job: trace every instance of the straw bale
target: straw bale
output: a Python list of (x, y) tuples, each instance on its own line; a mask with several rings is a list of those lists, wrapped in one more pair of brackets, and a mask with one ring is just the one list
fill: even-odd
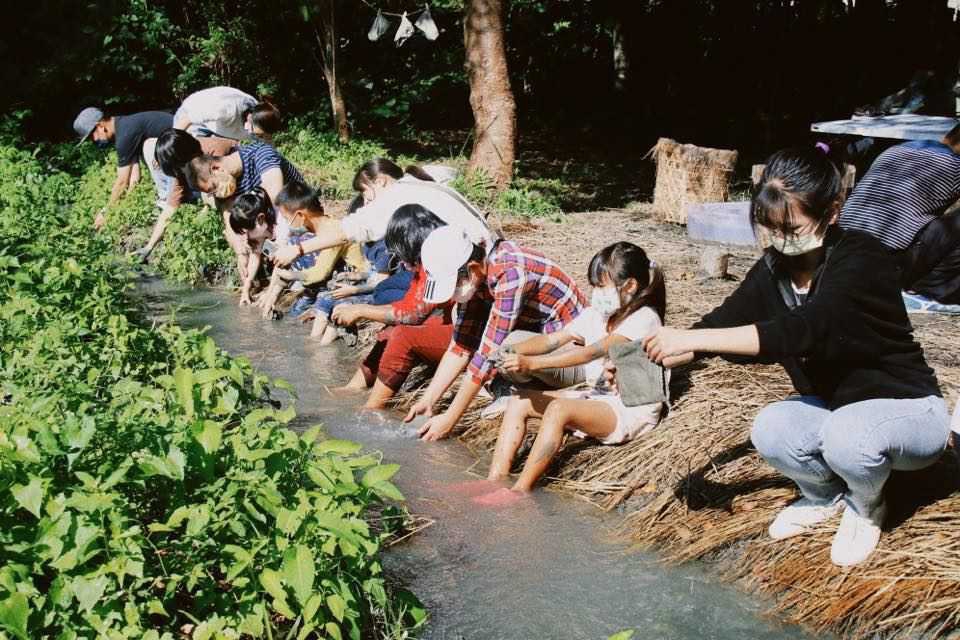
[(691, 203), (722, 202), (728, 200), (730, 179), (736, 166), (738, 151), (715, 149), (680, 143), (668, 138), (660, 138), (648, 155), (652, 155), (657, 164), (656, 180), (653, 207), (659, 220), (686, 224), (686, 206)]

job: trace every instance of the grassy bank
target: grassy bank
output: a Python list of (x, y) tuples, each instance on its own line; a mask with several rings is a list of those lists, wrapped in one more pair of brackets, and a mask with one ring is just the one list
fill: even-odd
[[(70, 149), (37, 155), (0, 143), (0, 636), (10, 638), (176, 638), (185, 633), (194, 639), (254, 637), (404, 637), (424, 620), (424, 611), (412, 595), (387, 588), (378, 560), (383, 542), (404, 520), (394, 503), (403, 498), (389, 480), (397, 469), (350, 442), (326, 439), (319, 426), (300, 435), (287, 428), (294, 410), (277, 408), (276, 391), (287, 386), (256, 373), (246, 360), (230, 357), (202, 332), (146, 322), (130, 295), (132, 278), (127, 261), (118, 257), (116, 241), (151, 224), (149, 185), (140, 186), (104, 235), (91, 233), (90, 220), (105, 198), (113, 167)], [(185, 209), (172, 235), (169, 274), (189, 279), (224, 256), (220, 233), (199, 209)], [(53, 167), (80, 168), (74, 174)]]

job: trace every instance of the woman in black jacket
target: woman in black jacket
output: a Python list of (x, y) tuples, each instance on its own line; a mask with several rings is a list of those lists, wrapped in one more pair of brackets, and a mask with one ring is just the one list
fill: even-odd
[(689, 330), (665, 328), (645, 341), (649, 357), (670, 367), (690, 361), (698, 354), (724, 354), (738, 361), (782, 363), (800, 395), (766, 406), (755, 419), (751, 437), (758, 451), (770, 464), (797, 483), (803, 497), (779, 513), (768, 531), (774, 539), (792, 537), (844, 510), (832, 547), (831, 560), (844, 567), (864, 561), (877, 546), (885, 513), (882, 489), (892, 469), (913, 470), (932, 465), (944, 451), (949, 433), (948, 412), (936, 378), (913, 335), (901, 296), (896, 266), (877, 239), (855, 231), (844, 231), (836, 223), (842, 198), (840, 174), (835, 165), (818, 149), (780, 150), (769, 159), (751, 206), (751, 218), (758, 237), (767, 249), (735, 292)]

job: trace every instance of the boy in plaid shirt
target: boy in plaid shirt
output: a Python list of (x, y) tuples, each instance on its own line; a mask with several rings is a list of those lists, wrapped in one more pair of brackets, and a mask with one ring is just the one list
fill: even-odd
[[(438, 304), (452, 300), (458, 303), (453, 339), (427, 389), (405, 418), (408, 422), (420, 414), (432, 415), (432, 407), (465, 368), (467, 373), (451, 405), (444, 413), (430, 418), (419, 430), (424, 440), (441, 440), (452, 430), (486, 381), (496, 373), (496, 359), (502, 346), (528, 337), (533, 333), (554, 333), (574, 319), (585, 306), (585, 298), (572, 279), (552, 261), (541, 254), (507, 241), (499, 241), (488, 254), (483, 247), (473, 244), (461, 229), (449, 225), (433, 231), (422, 246), (422, 264), (428, 275), (423, 301)], [(550, 387), (559, 388), (582, 382), (582, 371), (564, 370), (538, 372), (539, 381)]]

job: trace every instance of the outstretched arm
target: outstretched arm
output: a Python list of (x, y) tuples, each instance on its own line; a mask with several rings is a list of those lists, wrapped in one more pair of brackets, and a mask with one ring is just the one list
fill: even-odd
[(663, 327), (653, 334), (644, 339), (644, 347), (650, 359), (658, 363), (677, 364), (669, 358), (699, 352), (722, 354), (752, 356), (758, 355), (760, 350), (759, 334), (755, 325), (745, 325), (743, 326), (720, 329), (694, 329), (686, 330)]

